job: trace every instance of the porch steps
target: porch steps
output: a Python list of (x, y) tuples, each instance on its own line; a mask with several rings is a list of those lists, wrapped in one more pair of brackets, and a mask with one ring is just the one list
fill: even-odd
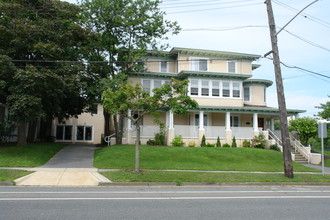
[(308, 164), (308, 159), (304, 158), (300, 152), (295, 151), (295, 150), (291, 145), (291, 151), (293, 155), (294, 153), (295, 157), (295, 162), (297, 162), (303, 164)]

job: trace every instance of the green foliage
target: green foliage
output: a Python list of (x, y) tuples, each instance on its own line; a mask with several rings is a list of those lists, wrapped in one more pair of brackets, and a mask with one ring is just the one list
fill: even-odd
[[(318, 113), (318, 117), (319, 116), (324, 119), (330, 120), (330, 101), (328, 101), (324, 104), (320, 104), (320, 106), (316, 106), (316, 108), (323, 110), (322, 111)], [(328, 96), (329, 97), (330, 99), (330, 96)]]
[(289, 129), (291, 132), (294, 131), (298, 133), (301, 143), (305, 146), (309, 145), (308, 144), (308, 140), (311, 138), (316, 136), (318, 131), (318, 128), (316, 119), (309, 117), (304, 117), (293, 120), (292, 119), (289, 123)]
[(217, 138), (216, 147), (221, 147), (221, 144), (219, 136)]
[(201, 147), (206, 147), (206, 139), (204, 134), (202, 137), (201, 143)]
[(225, 149), (226, 148), (232, 147), (228, 144), (226, 143), (222, 145)]
[(247, 148), (251, 147), (251, 142), (247, 140), (244, 140), (243, 143), (243, 147), (247, 147)]
[(0, 144), (8, 142), (15, 129), (15, 124), (9, 120), (7, 119), (0, 119)]
[(148, 145), (154, 146), (157, 145), (155, 140), (150, 139), (145, 143)]
[(280, 120), (274, 120), (274, 129), (276, 130), (280, 130)]
[(178, 135), (173, 138), (175, 139), (173, 139), (171, 144), (173, 145), (171, 146), (180, 147), (184, 146), (184, 142), (182, 140), (182, 136), (180, 135)]
[(191, 147), (195, 147), (196, 145), (195, 141), (189, 141), (188, 146)]
[(236, 138), (234, 137), (233, 136), (232, 143), (231, 147), (237, 147)]
[(215, 144), (208, 143), (207, 142), (206, 147), (215, 147)]
[(278, 145), (276, 144), (272, 144), (274, 145), (270, 145), (270, 150), (279, 151), (280, 152), (281, 151)]
[(259, 135), (254, 137), (251, 142), (252, 142), (251, 145), (252, 148), (259, 148), (264, 149), (266, 145), (266, 143), (265, 136), (263, 134), (259, 134)]

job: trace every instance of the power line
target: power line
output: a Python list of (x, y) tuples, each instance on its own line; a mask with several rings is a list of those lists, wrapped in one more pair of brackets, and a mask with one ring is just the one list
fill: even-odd
[(177, 5), (163, 6), (162, 9), (177, 8), (186, 7), (184, 8), (191, 7), (199, 7), (203, 6), (218, 5), (232, 4), (235, 3), (247, 2), (256, 1), (254, 0), (239, 0), (237, 1), (228, 1), (226, 2), (212, 1), (212, 3), (208, 3), (194, 2), (188, 2), (188, 3), (183, 2), (177, 3), (180, 5)]

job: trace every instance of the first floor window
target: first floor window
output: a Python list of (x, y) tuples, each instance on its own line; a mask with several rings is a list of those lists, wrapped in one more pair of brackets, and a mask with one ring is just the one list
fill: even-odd
[(76, 136), (76, 140), (79, 141), (91, 141), (92, 139), (92, 126), (77, 126)]
[(57, 125), (56, 128), (56, 140), (72, 140), (72, 127), (74, 126), (70, 125)]
[(154, 80), (154, 88), (160, 88), (162, 84), (162, 81), (160, 80)]
[(237, 116), (232, 116), (231, 115), (230, 120), (231, 127), (239, 127), (239, 117)]
[[(203, 124), (204, 126), (208, 126), (208, 115), (206, 114), (203, 115), (204, 119), (203, 117), (204, 121), (203, 119)], [(195, 114), (195, 126), (199, 126), (199, 114)]]

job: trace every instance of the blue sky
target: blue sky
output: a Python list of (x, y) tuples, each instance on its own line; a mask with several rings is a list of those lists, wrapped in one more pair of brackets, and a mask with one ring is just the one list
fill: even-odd
[[(263, 55), (272, 49), (271, 47), (266, 6), (263, 0), (164, 0), (160, 8), (167, 13), (166, 18), (172, 21), (177, 21), (183, 30), (177, 36), (171, 36), (168, 42), (171, 47), (183, 47), (249, 53)], [(326, 76), (326, 77), (293, 68), (282, 67), (282, 72), (287, 108), (308, 110), (301, 116), (314, 116), (319, 110), (313, 107), (329, 101), (330, 89), (330, 16), (329, 12), (330, 6), (330, 0), (319, 0), (308, 8), (288, 25), (278, 36), (278, 43), (281, 61), (287, 65), (300, 67)], [(272, 3), (277, 27), (282, 27), (302, 9), (314, 0), (293, 0), (289, 1), (279, 0), (273, 0)], [(267, 93), (267, 105), (273, 107), (277, 107), (276, 88), (272, 60), (262, 58), (256, 62), (262, 66), (254, 71), (254, 78), (268, 79), (274, 81), (273, 86), (269, 87)], [(77, 0), (66, 0), (73, 3)]]

